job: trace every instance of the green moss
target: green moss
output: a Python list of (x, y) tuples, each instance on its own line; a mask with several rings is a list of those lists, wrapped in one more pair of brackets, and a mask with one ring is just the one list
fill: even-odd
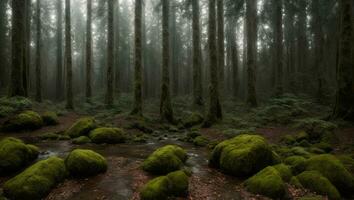
[(65, 163), (68, 170), (72, 176), (77, 177), (85, 177), (97, 175), (97, 174), (105, 172), (107, 169), (107, 163), (105, 158), (99, 154), (91, 150), (76, 149), (69, 154), (65, 160)]
[(299, 200), (323, 200), (323, 198), (324, 197), (320, 196), (316, 195), (318, 196), (305, 196), (298, 199)]
[(13, 97), (9, 98), (7, 97), (4, 97), (0, 98), (0, 117), (7, 117), (15, 113), (15, 112), (22, 111), (28, 109), (30, 109), (32, 105), (32, 103), (29, 99), (22, 97)]
[(325, 154), (326, 152), (321, 149), (314, 147), (310, 147), (309, 150), (310, 153), (317, 154)]
[(300, 182), (296, 176), (293, 176), (290, 180), (290, 182), (289, 183), (297, 188), (303, 188), (302, 184)]
[(42, 119), (38, 113), (31, 111), (26, 111), (22, 113), (21, 113), (10, 118), (6, 121), (4, 123), (2, 127), (2, 130), (8, 132), (22, 131), (29, 130), (34, 130), (42, 127), (43, 123)]
[(329, 144), (324, 142), (319, 142), (321, 143), (317, 143), (311, 146), (317, 148), (318, 148), (323, 150), (324, 152), (329, 153), (333, 151), (333, 149), (332, 145)]
[(139, 120), (137, 121), (136, 121), (131, 124), (130, 124), (128, 128), (133, 129), (137, 129), (144, 133), (148, 133), (149, 134), (153, 133), (153, 129), (149, 127), (149, 125), (143, 120)]
[(80, 137), (73, 139), (72, 142), (74, 144), (80, 145), (84, 144), (91, 143), (91, 139), (89, 137), (85, 136), (80, 136)]
[(42, 140), (56, 140), (58, 139), (60, 135), (55, 133), (46, 133), (41, 135), (38, 137)]
[(295, 137), (291, 135), (286, 135), (281, 138), (281, 142), (287, 145), (293, 145), (296, 141)]
[(37, 200), (41, 199), (47, 195), (53, 187), (54, 187), (59, 183), (64, 180), (67, 173), (66, 172), (64, 161), (61, 159), (56, 157), (52, 157), (45, 160), (39, 161), (27, 169), (23, 172), (11, 179), (4, 184), (4, 192), (5, 196), (11, 199), (16, 200), (22, 200), (26, 199)]
[(292, 177), (292, 172), (290, 168), (286, 165), (282, 164), (278, 164), (278, 165), (273, 166), (278, 172), (282, 178), (284, 182), (289, 182)]
[(0, 108), (0, 118), (6, 117), (9, 116), (16, 111), (13, 107), (8, 106), (4, 105), (6, 106), (1, 105)]
[(202, 115), (199, 113), (191, 113), (190, 115), (183, 120), (183, 125), (185, 128), (189, 128), (202, 123), (204, 119)]
[(322, 176), (319, 172), (315, 171), (305, 171), (297, 176), (297, 177), (300, 182), (304, 187), (313, 191), (319, 194), (326, 195), (331, 199), (340, 199), (340, 195), (337, 189), (331, 183), (326, 177)]
[(102, 144), (100, 143), (115, 144), (120, 143), (124, 143), (126, 139), (125, 135), (122, 129), (114, 128), (98, 128), (91, 131), (89, 135), (93, 143)]
[(306, 119), (302, 119), (297, 121), (296, 128), (302, 129), (306, 131), (308, 134), (309, 135), (309, 139), (314, 140), (321, 140), (324, 135), (325, 134), (333, 132), (337, 127), (336, 125), (330, 122), (317, 119), (313, 118), (308, 118)]
[(203, 136), (199, 136), (197, 137), (193, 140), (193, 144), (197, 146), (203, 147), (208, 145), (209, 141), (209, 139)]
[(264, 138), (260, 136), (256, 135), (248, 135), (244, 134), (246, 135), (241, 135), (229, 140), (224, 141), (218, 144), (214, 149), (212, 153), (211, 158), (209, 162), (213, 167), (218, 167), (227, 173), (237, 176), (241, 177), (245, 177), (257, 173), (261, 169), (269, 165), (272, 165), (275, 159), (270, 147)]
[(304, 147), (310, 147), (311, 146), (311, 142), (310, 144), (307, 140), (301, 140), (303, 141), (299, 142), (299, 146)]
[(132, 142), (137, 143), (147, 143), (147, 142), (149, 138), (147, 135), (140, 135), (133, 137)]
[(354, 190), (354, 180), (353, 176), (352, 176), (338, 159), (332, 155), (326, 154), (322, 154), (324, 155), (320, 155), (314, 156), (307, 160), (306, 165), (306, 170), (310, 171), (311, 170), (315, 170), (319, 172), (325, 177), (340, 191), (342, 195), (349, 195), (353, 194)]
[(340, 155), (336, 156), (346, 168), (347, 169), (351, 172), (354, 173), (354, 159), (349, 155)]
[(165, 174), (174, 171), (179, 170), (183, 165), (187, 158), (187, 154), (186, 154), (185, 150), (178, 146), (174, 145), (168, 145), (163, 147), (162, 147), (153, 152), (143, 163), (142, 166), (143, 170), (155, 174)]
[(278, 198), (282, 198), (285, 194), (285, 185), (280, 175), (277, 170), (273, 167), (266, 167), (266, 168), (262, 170), (255, 175), (245, 181), (245, 185), (248, 191), (253, 192), (251, 193), (259, 194), (276, 199)]
[(57, 125), (59, 122), (57, 114), (54, 112), (48, 112), (50, 111), (43, 113), (42, 116), (43, 121), (45, 125), (49, 126), (53, 125)]
[(161, 176), (163, 177), (158, 177), (148, 182), (142, 189), (140, 193), (140, 196), (142, 200), (164, 200), (168, 198), (168, 194), (170, 187), (170, 180), (165, 176)]
[(29, 164), (35, 159), (36, 159), (39, 153), (39, 152), (38, 148), (32, 145), (28, 145), (24, 144), (21, 140), (13, 138), (6, 138), (0, 141), (0, 175), (12, 172), (15, 172), (19, 170)]
[(66, 134), (70, 136), (72, 138), (80, 137), (81, 136), (85, 136), (89, 134), (89, 132), (97, 127), (96, 123), (94, 119), (95, 118), (81, 118), (70, 127), (66, 132)]
[(174, 196), (183, 197), (187, 195), (188, 194), (189, 180), (188, 180), (189, 178), (184, 171), (180, 170), (181, 171), (177, 171), (169, 173), (167, 176), (170, 181), (171, 184), (169, 193)]
[(303, 131), (300, 132), (295, 135), (295, 140), (298, 142), (300, 142), (304, 140), (308, 140), (309, 138), (309, 136), (307, 132)]
[(289, 165), (291, 170), (293, 173), (294, 174), (298, 174), (304, 171), (306, 167), (306, 159), (304, 157), (300, 156), (289, 156), (291, 157), (287, 157), (284, 161), (285, 164)]
[(306, 157), (309, 157), (310, 155), (310, 153), (306, 151), (306, 149), (302, 147), (294, 147), (289, 150), (292, 152), (293, 156), (294, 155)]

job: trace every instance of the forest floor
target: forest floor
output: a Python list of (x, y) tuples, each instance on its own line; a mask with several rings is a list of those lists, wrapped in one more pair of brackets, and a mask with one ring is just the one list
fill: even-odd
[[(15, 133), (0, 133), (0, 139), (8, 136), (20, 138), (28, 143), (34, 144), (42, 150), (39, 159), (43, 159), (53, 155), (64, 157), (75, 148), (91, 149), (105, 156), (108, 162), (108, 171), (104, 174), (85, 179), (68, 179), (51, 191), (45, 200), (78, 200), (131, 199), (138, 200), (140, 190), (145, 183), (154, 178), (139, 167), (146, 157), (158, 148), (167, 144), (178, 144), (187, 151), (189, 158), (186, 165), (191, 169), (192, 174), (190, 179), (189, 194), (186, 199), (194, 200), (217, 199), (267, 199), (266, 197), (251, 194), (246, 191), (242, 184), (243, 180), (230, 176), (208, 166), (208, 159), (213, 147), (219, 142), (246, 132), (256, 133), (265, 137), (271, 145), (276, 146), (284, 145), (284, 136), (293, 135), (305, 129), (309, 129), (307, 121), (321, 120), (321, 122), (333, 124), (337, 127), (333, 130), (337, 138), (331, 144), (333, 149), (332, 154), (354, 156), (354, 125), (349, 123), (340, 121), (328, 122), (324, 120), (331, 112), (330, 106), (319, 105), (310, 98), (289, 95), (279, 98), (271, 99), (256, 109), (249, 108), (242, 103), (229, 100), (224, 102), (224, 120), (209, 128), (201, 128), (199, 124), (188, 129), (182, 126), (184, 120), (195, 112), (203, 113), (203, 110), (196, 110), (188, 104), (189, 98), (178, 98), (173, 104), (177, 121), (175, 125), (160, 123), (158, 112), (158, 101), (152, 99), (144, 104), (144, 118), (137, 118), (129, 116), (129, 108), (131, 108), (131, 97), (122, 95), (116, 102), (114, 108), (107, 109), (102, 103), (89, 103), (77, 104), (75, 111), (66, 111), (61, 104), (46, 102), (41, 104), (33, 103), (22, 106), (15, 113), (20, 110), (31, 109), (40, 113), (50, 110), (59, 113), (59, 125), (44, 127), (35, 131)], [(122, 128), (132, 138), (136, 138), (124, 144), (108, 145), (87, 144), (83, 145), (75, 145), (69, 140), (44, 140), (40, 136), (49, 133), (62, 133), (66, 130), (77, 120), (85, 116), (94, 116), (101, 126), (110, 126)], [(185, 140), (186, 136), (194, 130), (207, 139), (208, 144), (201, 145)], [(298, 189), (288, 184), (288, 199), (295, 199), (312, 193), (303, 189)], [(0, 195), (2, 183), (14, 175), (0, 178)], [(13, 114), (0, 118), (1, 124)], [(354, 173), (354, 163), (348, 166), (349, 170)], [(101, 102), (96, 99), (92, 102)]]

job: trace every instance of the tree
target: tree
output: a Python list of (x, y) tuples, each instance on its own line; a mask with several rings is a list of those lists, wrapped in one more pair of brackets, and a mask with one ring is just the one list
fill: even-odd
[(283, 27), (282, 29), (283, 23), (283, 16), (282, 18), (283, 12), (282, 14), (283, 6), (283, 1), (281, 0), (274, 0), (275, 10), (275, 27), (274, 31), (275, 39), (275, 54), (276, 70), (277, 74), (276, 79), (276, 91), (277, 89), (276, 94), (278, 95), (282, 95), (283, 91)]
[(134, 88), (134, 107), (132, 111), (132, 114), (140, 116), (142, 116), (142, 0), (136, 0), (135, 7), (135, 70), (134, 77), (135, 75)]
[(256, 59), (257, 47), (257, 0), (247, 0), (246, 3), (246, 8), (247, 38), (247, 75), (248, 81), (247, 92), (248, 90), (247, 98), (247, 102), (250, 106), (255, 107), (257, 106), (256, 87), (256, 65), (257, 57)]
[(24, 52), (23, 53), (23, 71), (22, 69), (23, 77), (23, 85), (26, 98), (27, 96), (28, 98), (29, 81), (29, 77), (30, 57), (30, 30), (31, 8), (30, 4), (31, 4), (30, 0), (25, 0), (24, 5), (25, 3), (25, 19), (23, 43)]
[(169, 0), (162, 0), (162, 76), (161, 91), (160, 108), (160, 112), (161, 120), (164, 121), (173, 122), (174, 118), (173, 117), (173, 113), (171, 101), (170, 90), (170, 85), (169, 68), (170, 58), (169, 51), (170, 47), (169, 42)]
[(73, 94), (72, 75), (72, 61), (71, 32), (71, 11), (70, 0), (66, 0), (65, 15), (65, 51), (66, 71), (66, 108), (68, 109), (72, 109), (74, 108), (73, 101)]
[[(306, 30), (307, 30), (306, 26), (307, 22), (307, 15), (306, 11), (307, 5), (307, 0), (299, 0), (298, 3), (298, 11), (299, 9), (297, 28), (297, 38), (298, 36), (297, 43), (297, 49), (299, 49), (298, 58), (298, 70), (303, 74), (307, 73), (306, 72), (307, 65), (308, 61), (308, 56), (307, 58), (308, 52), (308, 42)], [(306, 88), (305, 80), (301, 80), (302, 85), (299, 87), (303, 90), (307, 89)]]
[(12, 65), (11, 76), (11, 80), (9, 94), (10, 97), (17, 96), (25, 96), (25, 92), (23, 86), (23, 72), (22, 74), (23, 66), (23, 41), (24, 33), (25, 9), (25, 5), (22, 0), (12, 0), (12, 5), (11, 3), (12, 9), (12, 54), (11, 59)]
[(41, 53), (42, 49), (41, 34), (42, 29), (41, 26), (41, 0), (37, 0), (36, 5), (36, 18), (37, 26), (36, 45), (36, 93), (35, 98), (37, 102), (42, 102), (42, 89), (41, 70), (42, 72), (41, 65)]
[(351, 39), (353, 38), (353, 23), (352, 10), (353, 2), (350, 0), (341, 0), (339, 4), (340, 14), (340, 33), (339, 54), (337, 70), (337, 83), (336, 102), (333, 115), (334, 118), (339, 118), (347, 120), (354, 121), (354, 76), (353, 78), (354, 70), (354, 62), (352, 58), (352, 54), (353, 48)]
[(217, 29), (218, 35), (217, 39), (218, 57), (218, 63), (217, 67), (218, 67), (219, 78), (220, 84), (219, 82), (219, 87), (221, 91), (222, 94), (224, 94), (224, 82), (225, 76), (224, 72), (225, 68), (225, 47), (224, 42), (225, 38), (224, 33), (224, 1), (222, 0), (217, 0)]
[(108, 7), (108, 17), (107, 15), (108, 20), (108, 24), (107, 41), (108, 39), (107, 48), (107, 76), (106, 95), (106, 99), (105, 99), (107, 106), (112, 106), (114, 101), (113, 88), (114, 74), (113, 74), (114, 54), (114, 0), (108, 0), (107, 9)]
[(8, 28), (7, 23), (6, 15), (8, 0), (2, 0), (4, 1), (0, 1), (0, 48), (0, 59), (2, 62), (2, 67), (0, 67), (0, 88), (5, 88), (5, 85), (6, 87), (8, 80), (7, 82), (8, 75), (7, 71), (8, 67), (7, 68), (8, 62), (8, 54), (7, 50), (9, 49), (7, 43), (6, 33)]
[(62, 2), (61, 0), (57, 0), (57, 44), (57, 55), (56, 59), (57, 59), (56, 65), (57, 65), (56, 84), (56, 99), (58, 100), (62, 100), (63, 96), (63, 61), (62, 56), (63, 52), (62, 47)]
[(200, 18), (199, 20), (200, 15), (199, 0), (192, 0), (193, 18), (192, 24), (193, 30), (193, 96), (194, 100), (193, 103), (198, 106), (202, 106), (204, 103), (203, 98), (202, 77), (201, 60), (202, 62), (201, 53), (201, 49), (200, 28)]
[(86, 45), (86, 101), (88, 101), (89, 102), (92, 96), (92, 88), (91, 84), (92, 80), (91, 81), (92, 71), (92, 0), (87, 0), (87, 18)]
[(210, 75), (209, 98), (209, 107), (207, 115), (203, 126), (206, 127), (210, 126), (214, 123), (219, 119), (222, 119), (222, 114), (221, 107), (219, 99), (218, 76), (217, 60), (218, 60), (217, 56), (216, 39), (216, 0), (209, 0), (209, 28), (208, 32), (209, 38), (208, 36), (209, 50), (209, 56), (210, 62), (209, 66), (210, 70)]

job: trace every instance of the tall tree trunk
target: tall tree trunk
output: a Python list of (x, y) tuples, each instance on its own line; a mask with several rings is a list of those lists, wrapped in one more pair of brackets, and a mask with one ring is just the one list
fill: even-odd
[(202, 106), (204, 103), (203, 98), (202, 77), (201, 60), (202, 62), (201, 53), (201, 49), (200, 28), (200, 18), (199, 20), (200, 15), (199, 0), (194, 0), (192, 1), (193, 13), (193, 20), (192, 24), (193, 28), (193, 95), (194, 99), (193, 103), (198, 106)]
[(108, 9), (108, 26), (107, 41), (108, 39), (107, 48), (107, 72), (106, 99), (105, 99), (107, 106), (112, 106), (114, 102), (113, 80), (114, 76), (113, 72), (114, 56), (114, 0), (108, 0), (108, 5), (107, 3)]
[(35, 97), (36, 101), (41, 102), (42, 102), (42, 75), (41, 70), (42, 72), (41, 65), (41, 57), (42, 45), (41, 38), (42, 40), (41, 33), (42, 30), (41, 25), (41, 0), (37, 0), (36, 5), (36, 20), (37, 26), (36, 45), (36, 93)]
[(179, 49), (179, 41), (180, 43), (179, 34), (177, 28), (177, 8), (176, 10), (177, 5), (174, 1), (171, 6), (170, 19), (170, 40), (171, 48), (170, 48), (172, 75), (172, 94), (173, 96), (177, 96), (179, 91), (179, 58), (180, 54)]
[(6, 16), (7, 6), (8, 0), (3, 0), (5, 1), (0, 1), (0, 48), (0, 59), (2, 62), (2, 66), (0, 69), (0, 89), (4, 89), (6, 87), (7, 83), (7, 78), (8, 76), (7, 71), (8, 65), (7, 56), (7, 52), (6, 52), (8, 48), (7, 41), (6, 33), (8, 28), (7, 24), (7, 20)]
[(86, 45), (86, 101), (90, 102), (90, 100), (92, 96), (92, 53), (92, 0), (88, 0), (87, 3), (87, 18)]
[(347, 120), (354, 121), (354, 71), (354, 62), (352, 58), (351, 59), (353, 48), (351, 39), (353, 38), (353, 22), (352, 24), (353, 17), (352, 8), (353, 4), (352, 0), (340, 0), (340, 14), (341, 12), (340, 21), (341, 25), (340, 30), (339, 58), (337, 69), (337, 84), (336, 103), (333, 114), (334, 118), (339, 118)]
[[(298, 55), (298, 69), (302, 76), (306, 73), (307, 69), (307, 65), (308, 61), (307, 62), (308, 56), (307, 58), (308, 52), (308, 43), (306, 29), (307, 31), (307, 15), (306, 11), (307, 5), (307, 0), (299, 0), (299, 15), (297, 31), (298, 39), (297, 43)], [(307, 81), (302, 78), (302, 80), (298, 80), (295, 82), (299, 82), (302, 84), (297, 88), (301, 88), (303, 92), (304, 91), (306, 90), (306, 82)]]
[(56, 84), (56, 99), (60, 101), (63, 99), (63, 60), (62, 53), (63, 55), (62, 44), (62, 19), (62, 0), (57, 0), (57, 45), (57, 58), (56, 56), (57, 61), (56, 65), (57, 65)]
[(209, 0), (209, 28), (208, 32), (209, 36), (209, 56), (210, 62), (209, 60), (210, 76), (209, 97), (210, 99), (208, 112), (203, 126), (208, 127), (215, 123), (218, 119), (222, 119), (222, 114), (221, 107), (219, 99), (219, 95), (218, 76), (219, 75), (217, 66), (218, 62), (217, 48), (216, 41), (216, 0)]
[(275, 13), (275, 41), (276, 59), (275, 59), (277, 70), (276, 87), (276, 95), (282, 95), (283, 91), (283, 27), (282, 29), (283, 23), (282, 13), (283, 5), (283, 1), (281, 0), (274, 0), (275, 8), (276, 6)]
[(248, 87), (247, 102), (250, 106), (255, 107), (257, 106), (256, 87), (256, 71), (257, 55), (256, 57), (257, 51), (257, 0), (247, 0), (246, 7), (246, 12), (247, 34), (247, 67), (248, 83)]
[(224, 0), (217, 0), (217, 25), (218, 35), (217, 39), (218, 57), (218, 63), (217, 68), (218, 66), (219, 80), (219, 85), (220, 91), (222, 95), (224, 94), (225, 80), (225, 73), (224, 75), (225, 69), (225, 48), (224, 41), (225, 37), (224, 32)]
[(140, 116), (142, 116), (142, 0), (136, 0), (135, 7), (135, 72), (134, 93), (134, 107), (132, 111), (132, 114)]
[(26, 98), (27, 96), (28, 98), (29, 82), (29, 75), (30, 55), (30, 27), (31, 11), (30, 4), (31, 4), (30, 0), (25, 0), (24, 5), (25, 3), (25, 22), (23, 42), (23, 46), (24, 50), (23, 55), (23, 67), (24, 67), (22, 71), (23, 75), (23, 85)]
[(171, 101), (170, 90), (170, 79), (169, 75), (170, 75), (169, 71), (170, 55), (169, 56), (170, 51), (169, 38), (169, 0), (162, 0), (162, 37), (162, 70), (162, 74), (161, 95), (160, 110), (161, 120), (164, 121), (172, 122), (174, 121)]
[(23, 66), (23, 39), (24, 35), (25, 9), (25, 5), (22, 0), (12, 0), (12, 57), (11, 55), (12, 61), (11, 82), (9, 94), (10, 97), (17, 96), (24, 96), (25, 92), (23, 86), (23, 72), (22, 74)]
[(235, 23), (236, 20), (232, 20), (231, 25), (232, 26), (231, 30), (231, 45), (230, 43), (231, 62), (232, 82), (232, 92), (233, 96), (235, 99), (238, 98), (239, 90), (239, 73), (238, 75), (239, 68), (238, 61), (239, 63), (238, 56), (238, 48), (236, 36), (235, 31), (236, 24)]
[(71, 36), (71, 9), (70, 0), (66, 0), (65, 15), (65, 51), (66, 71), (66, 108), (68, 109), (72, 109), (74, 108), (73, 101), (73, 92), (72, 71), (72, 57)]
[(114, 35), (115, 41), (114, 66), (114, 88), (116, 94), (119, 94), (120, 88), (120, 50), (119, 52), (120, 46), (120, 24), (119, 20), (120, 10), (120, 4), (119, 0), (115, 0), (115, 8), (116, 10), (114, 18), (114, 28), (115, 32)]

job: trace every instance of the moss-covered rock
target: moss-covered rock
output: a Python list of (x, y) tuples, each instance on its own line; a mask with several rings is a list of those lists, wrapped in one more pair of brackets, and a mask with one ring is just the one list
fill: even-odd
[(155, 151), (143, 162), (142, 167), (145, 171), (155, 174), (166, 174), (180, 169), (183, 165), (183, 164), (187, 159), (187, 155), (185, 151), (185, 150), (178, 146), (174, 145), (167, 145), (165, 146), (160, 148)]
[(286, 135), (282, 137), (281, 140), (282, 143), (288, 145), (293, 145), (296, 141), (295, 137), (292, 135)]
[(44, 112), (41, 117), (42, 117), (44, 124), (48, 126), (55, 125), (57, 125), (59, 122), (58, 115), (54, 112), (53, 112), (47, 111), (49, 112)]
[(59, 134), (53, 133), (46, 133), (41, 135), (38, 137), (42, 140), (59, 140), (57, 139), (61, 136)]
[(292, 177), (292, 172), (291, 170), (287, 165), (283, 164), (280, 164), (272, 166), (277, 170), (281, 177), (282, 177), (283, 181), (288, 182), (289, 182)]
[(318, 195), (314, 196), (305, 196), (298, 199), (299, 200), (323, 200), (323, 197)]
[(321, 142), (319, 143), (313, 144), (312, 147), (318, 148), (322, 150), (327, 153), (329, 153), (333, 151), (333, 148), (331, 144), (323, 142)]
[(299, 146), (295, 147), (294, 147), (290, 149), (291, 153), (294, 155), (306, 157), (309, 157), (311, 155), (305, 148), (301, 147), (297, 147)]
[(296, 176), (293, 176), (290, 180), (289, 184), (290, 184), (296, 187), (297, 188), (303, 188), (302, 184), (300, 182)]
[(185, 128), (189, 128), (202, 123), (204, 119), (202, 115), (199, 113), (194, 113), (196, 112), (192, 113), (187, 117), (183, 120), (183, 125)]
[(77, 138), (74, 138), (72, 141), (72, 143), (77, 145), (81, 145), (89, 143), (91, 143), (91, 139), (89, 137), (85, 136), (81, 136)]
[(64, 180), (67, 174), (64, 162), (62, 159), (56, 157), (52, 157), (45, 160), (39, 161), (18, 175), (6, 182), (3, 187), (5, 196), (10, 199), (17, 200), (22, 200), (26, 199), (37, 200), (41, 199), (47, 195), (53, 187), (54, 187), (59, 183)]
[(218, 167), (227, 173), (237, 176), (241, 177), (245, 177), (256, 173), (265, 167), (273, 164), (275, 159), (272, 150), (263, 137), (256, 135), (248, 135), (244, 134), (246, 135), (241, 135), (229, 140), (224, 141), (218, 144), (214, 149), (212, 153), (211, 158), (209, 162), (213, 167)]
[(197, 137), (193, 140), (193, 144), (197, 146), (203, 147), (208, 145), (209, 143), (209, 139), (203, 136), (199, 136)]
[(330, 122), (314, 118), (309, 118), (305, 119), (297, 120), (296, 127), (304, 130), (308, 133), (309, 139), (314, 140), (321, 140), (324, 135), (330, 133), (334, 131), (337, 127), (336, 125)]
[(189, 178), (184, 171), (180, 170), (178, 171), (172, 172), (167, 175), (167, 177), (170, 181), (171, 184), (169, 193), (174, 196), (183, 197), (187, 195), (188, 193), (189, 182)]
[(31, 111), (26, 111), (24, 112), (23, 112), (10, 118), (7, 121), (6, 120), (2, 126), (2, 130), (8, 132), (21, 131), (30, 130), (34, 130), (42, 127), (43, 126), (43, 122), (41, 117), (38, 113)]
[(85, 177), (97, 175), (97, 174), (105, 172), (107, 169), (107, 163), (105, 158), (101, 155), (91, 150), (76, 149), (69, 154), (65, 160), (65, 164), (68, 170), (72, 176), (77, 177)]
[(301, 185), (310, 190), (319, 194), (326, 195), (331, 199), (340, 199), (340, 195), (337, 189), (332, 184), (329, 180), (316, 171), (305, 171), (298, 175), (297, 177), (301, 184)]
[(304, 157), (300, 156), (289, 156), (291, 157), (287, 157), (284, 161), (285, 164), (289, 165), (291, 170), (295, 175), (300, 173), (304, 171), (306, 167), (306, 159)]
[(7, 97), (4, 97), (0, 98), (0, 117), (7, 117), (17, 112), (25, 110), (30, 109), (32, 105), (32, 103), (28, 98), (20, 97), (13, 97), (9, 98)]
[(165, 176), (160, 176), (162, 177), (158, 177), (148, 182), (142, 189), (140, 193), (140, 196), (142, 200), (164, 200), (168, 198), (168, 194), (170, 189), (170, 179)]
[(347, 169), (353, 174), (354, 174), (354, 159), (349, 155), (339, 155), (337, 156), (336, 156), (341, 162), (345, 167)]
[(74, 138), (82, 136), (87, 136), (91, 130), (95, 129), (97, 126), (95, 121), (94, 118), (86, 117), (88, 118), (82, 118), (75, 122), (66, 132), (66, 134), (70, 136), (72, 138)]
[(354, 193), (354, 179), (352, 175), (347, 170), (343, 165), (335, 156), (327, 154), (321, 154), (323, 155), (318, 155), (312, 157), (306, 161), (306, 170), (311, 171), (309, 170), (314, 170), (319, 172), (325, 177), (339, 190), (342, 195), (350, 195)]
[(104, 143), (109, 144), (111, 144), (124, 143), (126, 139), (125, 135), (122, 129), (114, 128), (98, 128), (91, 131), (89, 135), (93, 143), (100, 144)]
[(282, 179), (282, 178), (278, 172), (274, 167), (266, 167), (266, 168), (262, 170), (255, 175), (245, 181), (245, 185), (248, 191), (253, 192), (251, 193), (259, 194), (276, 199), (281, 198), (285, 195), (286, 191), (285, 189), (285, 185)]
[(0, 175), (12, 172), (15, 172), (19, 170), (29, 164), (35, 159), (36, 159), (39, 153), (39, 152), (38, 148), (32, 145), (27, 145), (20, 140), (19, 139), (11, 138), (6, 138), (0, 141)]

